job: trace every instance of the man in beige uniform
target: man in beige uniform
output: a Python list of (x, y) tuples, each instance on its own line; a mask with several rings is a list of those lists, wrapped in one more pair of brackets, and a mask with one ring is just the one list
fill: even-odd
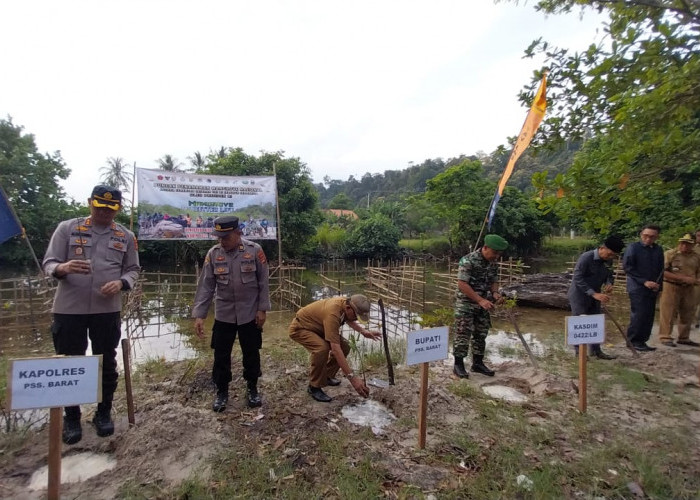
[[(52, 334), (56, 353), (64, 355), (85, 355), (89, 337), (93, 355), (103, 355), (102, 397), (93, 420), (99, 437), (113, 435), (114, 425), (111, 417), (112, 399), (117, 386), (116, 350), (121, 336), (121, 291), (132, 289), (138, 277), (139, 263), (136, 240), (133, 233), (113, 221), (121, 207), (121, 192), (115, 188), (97, 185), (87, 201), (92, 215), (60, 222), (52, 236), (43, 263), (45, 273), (58, 279), (58, 287), (54, 298)], [(74, 444), (82, 439), (81, 414), (79, 406), (65, 408), (62, 440), (67, 444)]]
[(197, 288), (192, 315), (195, 320), (195, 329), (198, 336), (204, 339), (204, 322), (211, 302), (215, 298), (215, 320), (212, 332), (211, 348), (215, 350), (212, 377), (218, 391), (212, 407), (215, 412), (224, 412), (228, 401), (228, 386), (232, 379), (231, 366), (231, 356), (233, 344), (238, 334), (243, 360), (243, 376), (247, 383), (247, 403), (249, 407), (259, 407), (262, 403), (256, 384), (261, 373), (259, 349), (262, 345), (262, 329), (266, 319), (266, 313), (271, 307), (269, 295), (269, 271), (266, 257), (260, 245), (241, 237), (238, 216), (222, 216), (215, 220), (213, 234), (219, 237), (219, 243), (210, 249), (207, 254)]
[[(665, 262), (664, 279), (665, 284), (661, 295), (660, 306), (659, 339), (662, 344), (673, 348), (678, 344), (694, 346), (700, 346), (700, 344), (689, 339), (690, 328), (695, 310), (695, 300), (694, 287), (700, 283), (700, 258), (693, 250), (695, 239), (691, 234), (687, 234), (678, 240), (678, 248), (665, 251), (664, 258)], [(674, 343), (672, 336), (673, 322), (678, 315), (678, 340)]]
[(358, 294), (348, 297), (337, 297), (316, 301), (300, 309), (291, 324), (289, 330), (291, 339), (305, 347), (310, 352), (311, 364), (309, 385), (307, 391), (318, 402), (329, 402), (333, 399), (321, 389), (327, 385), (334, 386), (340, 385), (340, 381), (334, 378), (340, 368), (357, 393), (364, 397), (368, 397), (369, 389), (363, 381), (352, 372), (346, 357), (350, 351), (350, 346), (340, 333), (341, 326), (345, 323), (364, 337), (376, 340), (380, 338), (380, 333), (367, 330), (357, 323), (358, 318), (365, 322), (369, 321), (370, 303), (366, 296)]

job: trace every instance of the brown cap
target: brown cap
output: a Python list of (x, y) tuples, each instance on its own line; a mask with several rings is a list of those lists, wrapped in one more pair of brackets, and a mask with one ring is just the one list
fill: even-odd
[(348, 304), (351, 306), (358, 318), (365, 322), (369, 321), (370, 306), (370, 302), (368, 298), (364, 295), (356, 294), (351, 296), (348, 300)]
[(678, 242), (681, 243), (689, 243), (694, 244), (695, 242), (695, 238), (689, 233), (688, 233), (683, 236), (684, 237), (679, 238)]

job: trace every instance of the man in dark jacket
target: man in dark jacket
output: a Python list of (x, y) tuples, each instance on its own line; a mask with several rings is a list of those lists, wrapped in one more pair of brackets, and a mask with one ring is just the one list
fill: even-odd
[(640, 241), (630, 245), (624, 255), (623, 264), (624, 270), (627, 276), (627, 291), (630, 299), (631, 311), (630, 323), (628, 328), (627, 337), (636, 350), (643, 352), (656, 350), (657, 349), (646, 344), (650, 337), (654, 321), (656, 301), (662, 286), (664, 267), (664, 251), (656, 242), (660, 232), (660, 227), (656, 225), (645, 225), (640, 233)]
[[(601, 304), (606, 304), (610, 298), (608, 294), (612, 289), (613, 275), (611, 264), (612, 259), (620, 254), (624, 246), (624, 242), (618, 236), (610, 236), (596, 249), (585, 252), (580, 256), (576, 264), (571, 285), (568, 292), (568, 296), (573, 315), (601, 314)], [(590, 344), (590, 353), (599, 359), (606, 360), (616, 359), (616, 356), (607, 354), (602, 351), (600, 344)]]

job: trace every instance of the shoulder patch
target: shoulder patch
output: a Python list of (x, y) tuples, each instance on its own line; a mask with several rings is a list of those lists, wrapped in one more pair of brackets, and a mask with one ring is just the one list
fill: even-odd
[(265, 264), (267, 261), (266, 257), (263, 250), (261, 248), (257, 253), (257, 259), (260, 263)]

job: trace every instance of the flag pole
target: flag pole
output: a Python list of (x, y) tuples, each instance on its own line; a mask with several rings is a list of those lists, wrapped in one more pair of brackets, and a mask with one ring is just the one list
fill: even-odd
[(529, 110), (525, 118), (523, 125), (517, 138), (503, 172), (500, 178), (481, 227), (480, 232), (475, 244), (476, 248), (480, 241), (486, 226), (489, 222), (492, 210), (495, 218), (497, 199), (502, 195), (506, 184), (514, 168), (515, 164), (525, 150), (529, 145), (543, 118), (546, 108), (546, 81), (549, 71), (545, 69), (542, 73), (541, 81)]

